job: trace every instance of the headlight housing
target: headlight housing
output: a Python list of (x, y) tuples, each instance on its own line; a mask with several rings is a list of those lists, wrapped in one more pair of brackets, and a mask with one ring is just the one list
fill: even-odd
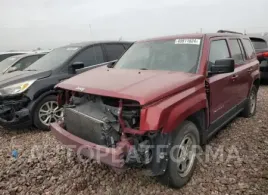
[(0, 95), (3, 96), (10, 95), (14, 95), (22, 93), (28, 89), (36, 80), (30, 80), (28, 81), (27, 81), (19, 83), (5, 87), (1, 89), (0, 90)]

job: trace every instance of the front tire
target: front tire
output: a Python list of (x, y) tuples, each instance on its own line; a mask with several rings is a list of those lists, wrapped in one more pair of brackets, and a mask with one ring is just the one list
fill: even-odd
[(50, 95), (45, 97), (37, 104), (37, 105), (34, 110), (33, 115), (33, 122), (36, 127), (41, 130), (48, 131), (50, 123), (56, 122), (62, 118), (63, 116), (63, 109), (58, 107), (58, 104), (56, 100), (56, 96), (54, 95)]
[(195, 124), (189, 121), (184, 121), (179, 127), (174, 130), (171, 150), (169, 154), (169, 161), (167, 167), (167, 169), (163, 175), (159, 176), (160, 182), (171, 187), (176, 188), (180, 188), (187, 184), (191, 178), (195, 169), (197, 161), (196, 156), (196, 151), (197, 147), (195, 147), (200, 145), (200, 141), (199, 132)]

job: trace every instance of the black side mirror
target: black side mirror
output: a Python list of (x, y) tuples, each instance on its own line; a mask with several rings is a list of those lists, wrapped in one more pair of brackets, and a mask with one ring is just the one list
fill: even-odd
[(77, 69), (85, 68), (84, 67), (84, 63), (82, 62), (74, 62), (71, 66), (73, 72), (75, 73)]
[(215, 64), (213, 64), (210, 68), (210, 69), (209, 73), (212, 74), (216, 74), (227, 73), (234, 72), (235, 67), (235, 63), (234, 59), (230, 58), (227, 59), (223, 59), (217, 60), (216, 59)]

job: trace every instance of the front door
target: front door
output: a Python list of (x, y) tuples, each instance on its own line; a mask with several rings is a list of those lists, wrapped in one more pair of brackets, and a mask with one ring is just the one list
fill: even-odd
[[(235, 106), (236, 99), (235, 98), (236, 90), (235, 86), (237, 81), (237, 74), (235, 70), (234, 72), (230, 73), (216, 74), (208, 77), (207, 81), (210, 87), (209, 89), (210, 91), (209, 103), (210, 105), (210, 124), (214, 122), (225, 114)], [(215, 63), (216, 60), (225, 59), (231, 57), (228, 45), (226, 39), (212, 39), (210, 42), (210, 52), (208, 66), (210, 66)]]

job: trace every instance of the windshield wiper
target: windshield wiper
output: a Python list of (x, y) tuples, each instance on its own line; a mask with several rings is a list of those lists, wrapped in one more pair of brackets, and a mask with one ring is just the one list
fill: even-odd
[(24, 71), (38, 71), (35, 69), (27, 69)]
[(140, 68), (142, 69), (138, 69), (141, 70), (149, 70), (146, 68)]

